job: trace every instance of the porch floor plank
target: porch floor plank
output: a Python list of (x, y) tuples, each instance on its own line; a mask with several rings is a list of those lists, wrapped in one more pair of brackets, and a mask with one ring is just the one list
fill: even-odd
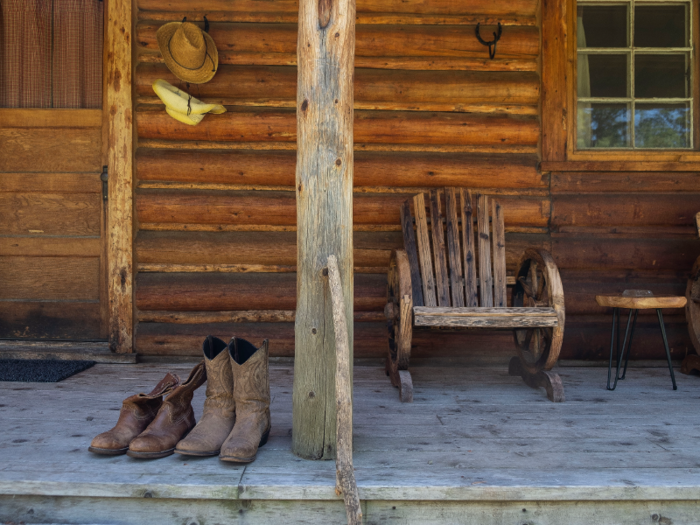
[[(543, 392), (529, 389), (519, 378), (509, 376), (505, 365), (501, 368), (440, 368), (418, 367), (413, 370), (414, 404), (402, 404), (381, 368), (356, 366), (354, 388), (354, 454), (355, 474), (365, 511), (378, 518), (389, 512), (382, 502), (425, 502), (416, 516), (427, 516), (431, 501), (471, 503), (480, 509), (488, 502), (531, 502), (541, 506), (567, 502), (638, 502), (640, 509), (654, 502), (677, 503), (700, 500), (700, 457), (697, 446), (700, 439), (700, 377), (677, 375), (678, 391), (673, 392), (667, 368), (631, 368), (614, 393), (605, 390), (606, 368), (559, 368), (568, 401), (558, 404), (547, 402)], [(160, 500), (235, 500), (241, 503), (266, 500), (273, 508), (286, 509), (290, 501), (328, 502), (318, 516), (335, 516), (342, 500), (334, 493), (335, 463), (302, 460), (291, 454), (292, 368), (288, 365), (271, 365), (272, 431), (268, 444), (261, 448), (256, 461), (246, 466), (224, 463), (215, 458), (189, 458), (177, 455), (153, 461), (92, 455), (86, 450), (93, 436), (113, 426), (123, 399), (132, 393), (149, 390), (169, 370), (185, 378), (191, 365), (181, 364), (99, 365), (59, 383), (0, 383), (0, 521), (8, 518), (1, 509), (8, 498), (70, 497), (83, 502), (88, 498), (152, 498)], [(193, 403), (198, 417), (201, 413), (206, 388), (197, 390)], [(407, 515), (400, 507), (395, 521), (408, 524)], [(683, 523), (684, 508), (678, 507), (674, 523)], [(580, 515), (592, 516), (583, 506)]]

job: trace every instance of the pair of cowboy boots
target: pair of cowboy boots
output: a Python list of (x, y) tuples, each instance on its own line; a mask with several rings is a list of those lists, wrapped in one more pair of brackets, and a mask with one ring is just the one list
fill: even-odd
[(182, 382), (176, 374), (168, 373), (150, 393), (133, 395), (124, 400), (118, 421), (114, 428), (95, 437), (88, 450), (94, 453), (106, 455), (120, 455), (125, 453), (134, 458), (154, 459), (172, 455), (176, 445), (196, 424), (191, 402), (195, 390), (206, 381), (205, 362), (200, 362), (190, 373), (186, 381)]
[(246, 340), (234, 337), (228, 345), (218, 338), (210, 336), (204, 341), (203, 349), (207, 378), (206, 398), (202, 417), (194, 429), (175, 448), (176, 453), (193, 456), (219, 456), (220, 460), (247, 464), (255, 459), (259, 447), (266, 443), (270, 432), (270, 401), (268, 340), (264, 340), (259, 349)]

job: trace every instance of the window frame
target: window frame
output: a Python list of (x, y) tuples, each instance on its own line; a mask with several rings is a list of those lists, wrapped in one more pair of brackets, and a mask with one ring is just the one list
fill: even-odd
[[(553, 93), (552, 100), (542, 104), (543, 137), (542, 162), (605, 162), (644, 161), (669, 163), (700, 162), (700, 90), (699, 86), (700, 68), (698, 61), (698, 39), (700, 30), (699, 17), (699, 0), (691, 0), (691, 59), (695, 66), (692, 82), (692, 148), (674, 149), (626, 149), (577, 149), (577, 134), (577, 14), (578, 0), (567, 0), (559, 7), (553, 6), (543, 11), (542, 29), (543, 39), (542, 51), (543, 75), (543, 91)], [(565, 43), (563, 57), (557, 57), (553, 47), (557, 42), (546, 43), (545, 38), (555, 40), (558, 35)], [(561, 81), (561, 75), (565, 78), (566, 91), (564, 95), (557, 97), (555, 92), (562, 86), (550, 85)], [(615, 4), (614, 0), (581, 0), (582, 4)], [(673, 3), (673, 1), (635, 0), (640, 3), (649, 4)], [(551, 112), (555, 112), (560, 108), (563, 117), (560, 122)], [(565, 134), (565, 140), (557, 140), (557, 133)], [(558, 10), (561, 18), (558, 22), (555, 18)]]

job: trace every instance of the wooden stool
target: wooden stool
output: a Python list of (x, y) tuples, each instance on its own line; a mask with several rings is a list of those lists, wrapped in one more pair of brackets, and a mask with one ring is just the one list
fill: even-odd
[[(686, 304), (686, 298), (681, 296), (654, 296), (651, 291), (641, 290), (626, 290), (623, 294), (597, 295), (596, 300), (599, 306), (613, 307), (613, 315), (607, 389), (612, 390), (616, 389), (617, 381), (625, 378), (633, 334), (639, 309), (656, 309), (674, 391), (677, 390), (674, 373), (671, 362), (671, 358), (661, 308), (683, 308)], [(626, 308), (630, 310), (624, 339), (621, 349), (619, 338), (619, 308)], [(617, 367), (614, 384), (610, 387), (612, 368), (612, 361), (616, 338), (615, 338), (617, 326)], [(621, 362), (625, 354), (625, 347), (627, 351), (622, 377), (619, 375)], [(632, 321), (632, 312), (634, 312), (634, 320)]]

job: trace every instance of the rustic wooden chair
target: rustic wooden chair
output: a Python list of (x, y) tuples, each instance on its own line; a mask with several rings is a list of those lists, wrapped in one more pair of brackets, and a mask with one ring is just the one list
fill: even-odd
[[(694, 371), (700, 372), (700, 256), (696, 259), (687, 283), (686, 294), (687, 301), (686, 306), (686, 317), (688, 324), (689, 333), (696, 352), (687, 356), (682, 363), (681, 372), (688, 374)], [(700, 212), (695, 217), (696, 227), (698, 236), (700, 239)]]
[(521, 376), (530, 387), (545, 387), (550, 401), (564, 401), (563, 389), (559, 375), (549, 371), (556, 364), (563, 340), (565, 313), (563, 289), (557, 266), (548, 251), (541, 249), (527, 249), (521, 258), (515, 277), (509, 280), (512, 286), (511, 307), (507, 303), (507, 285), (503, 210), (498, 202), (480, 194), (476, 194), (477, 242), (474, 238), (474, 217), (471, 192), (460, 188), (445, 188), (444, 193), (445, 216), (441, 212), (442, 190), (431, 190), (429, 203), (430, 225), (426, 216), (426, 205), (423, 193), (413, 196), (414, 221), (409, 199), (400, 207), (405, 250), (393, 250), (388, 275), (388, 291), (385, 312), (389, 334), (389, 352), (386, 369), (393, 385), (399, 387), (401, 401), (412, 402), (413, 389), (409, 366), (413, 329), (426, 327), (432, 329), (513, 329), (517, 354), (510, 362), (509, 374)]

